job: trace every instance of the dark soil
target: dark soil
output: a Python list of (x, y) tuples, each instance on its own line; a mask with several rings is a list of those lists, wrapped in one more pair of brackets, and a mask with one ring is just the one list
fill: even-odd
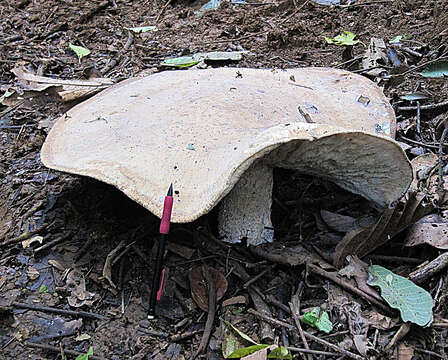
[[(23, 93), (25, 100), (0, 107), (0, 333), (1, 359), (60, 359), (77, 357), (66, 352), (31, 347), (29, 342), (86, 353), (90, 346), (100, 359), (191, 359), (199, 345), (207, 316), (192, 300), (187, 272), (196, 265), (209, 264), (226, 276), (229, 283), (224, 300), (242, 294), (247, 301), (236, 304), (231, 312), (219, 304), (210, 342), (203, 358), (222, 359), (221, 344), (224, 335), (218, 317), (224, 317), (259, 342), (285, 344), (281, 328), (275, 328), (274, 337), (262, 338), (260, 320), (246, 311), (254, 306), (237, 268), (241, 266), (253, 277), (272, 265), (243, 247), (229, 247), (216, 240), (216, 211), (191, 224), (173, 226), (166, 261), (168, 276), (157, 322), (146, 321), (158, 220), (115, 188), (93, 180), (51, 171), (40, 163), (39, 152), (51, 123), (75, 103), (63, 103), (49, 91), (44, 93)], [(39, 75), (61, 79), (83, 79), (101, 75), (118, 81), (132, 77), (145, 70), (164, 71), (158, 66), (162, 59), (201, 52), (245, 50), (249, 52), (239, 63), (221, 63), (208, 65), (266, 68), (285, 68), (315, 66), (338, 67), (365, 74), (360, 59), (366, 48), (360, 43), (351, 48), (326, 44), (325, 39), (349, 30), (368, 46), (372, 37), (389, 40), (398, 35), (411, 34), (412, 38), (397, 50), (402, 66), (384, 65), (385, 77), (370, 77), (381, 86), (397, 110), (398, 138), (411, 146), (406, 150), (410, 158), (425, 152), (438, 153), (438, 143), (447, 118), (445, 106), (422, 112), (419, 135), (415, 111), (400, 111), (400, 106), (409, 106), (399, 96), (419, 91), (430, 96), (424, 104), (436, 104), (448, 100), (448, 80), (423, 78), (415, 67), (448, 56), (448, 3), (444, 0), (353, 1), (351, 5), (332, 7), (319, 5), (309, 0), (251, 2), (245, 5), (224, 4), (196, 19), (194, 13), (206, 2), (126, 0), (95, 1), (37, 0), (3, 0), (0, 6), (0, 97), (6, 90), (23, 90), (12, 71), (20, 65)], [(320, 180), (280, 170), (276, 173), (273, 219), (278, 246), (302, 243), (311, 251), (310, 240), (323, 249), (322, 257), (331, 253), (332, 247), (344, 234), (318, 238), (321, 224), (316, 215), (322, 209), (340, 212), (358, 218), (376, 213), (364, 200)], [(286, 305), (299, 286), (306, 287), (301, 296), (303, 309), (320, 306), (328, 310), (338, 336), (325, 338), (343, 348), (358, 354), (352, 340), (353, 330), (348, 314), (331, 305), (330, 282), (316, 276), (304, 279), (304, 266), (277, 265), (255, 283), (264, 295), (273, 295)], [(377, 358), (412, 359), (402, 354), (412, 351), (415, 359), (447, 358), (446, 326), (414, 327), (390, 349), (385, 348), (399, 328), (400, 324), (387, 330), (369, 329), (367, 336), (371, 343), (370, 355)], [(421, 284), (435, 299), (435, 313), (439, 326), (448, 315), (446, 296), (448, 278), (445, 270)], [(402, 248), (402, 236), (373, 253), (377, 255), (393, 255), (430, 261), (442, 252), (426, 245), (416, 248)], [(68, 310), (81, 310), (107, 316), (109, 320), (96, 320), (22, 309), (16, 303), (41, 305)], [(112, 267), (111, 282), (102, 276), (107, 256), (121, 241), (127, 250)], [(159, 31), (134, 35), (128, 51), (122, 51), (130, 36), (125, 27), (157, 25)], [(31, 231), (43, 238), (43, 244), (35, 243), (24, 249), (17, 237)], [(375, 261), (406, 276), (417, 265)], [(91, 49), (91, 54), (80, 61), (69, 48), (70, 43)], [(294, 324), (288, 314), (272, 305), (272, 316)], [(361, 304), (362, 310), (372, 310), (368, 302), (347, 295), (347, 302)], [(304, 347), (297, 334), (289, 334), (289, 346)], [(312, 350), (334, 351), (311, 341)], [(35, 250), (55, 240), (60, 240), (48, 249)], [(118, 61), (114, 67), (107, 65), (113, 60)], [(171, 337), (182, 334), (181, 340)], [(307, 287), (310, 282), (318, 287)]]

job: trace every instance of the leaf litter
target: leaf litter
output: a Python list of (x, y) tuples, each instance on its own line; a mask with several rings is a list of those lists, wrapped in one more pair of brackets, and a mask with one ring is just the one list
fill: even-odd
[[(166, 316), (145, 328), (143, 322), (148, 294), (146, 279), (150, 277), (150, 253), (144, 241), (136, 242), (110, 269), (108, 275), (117, 289), (101, 279), (105, 258), (117, 245), (116, 235), (124, 233), (151, 243), (150, 234), (155, 223), (135, 205), (104, 185), (45, 170), (36, 161), (42, 138), (36, 130), (38, 122), (57, 117), (65, 108), (60, 99), (67, 103), (90, 96), (89, 89), (109, 87), (89, 71), (89, 67), (103, 68), (122, 48), (130, 32), (110, 20), (119, 12), (128, 28), (138, 17), (138, 4), (100, 5), (89, 3), (65, 13), (70, 4), (56, 4), (51, 1), (37, 9), (34, 3), (8, 8), (9, 19), (5, 22), (0, 43), (7, 57), (0, 60), (1, 94), (9, 94), (2, 98), (1, 116), (0, 171), (4, 179), (0, 194), (0, 240), (10, 242), (1, 248), (1, 299), (11, 304), (19, 299), (64, 309), (69, 307), (66, 279), (76, 253), (91, 240), (88, 250), (80, 257), (78, 279), (70, 279), (82, 285), (76, 294), (99, 293), (102, 297), (77, 309), (112, 314), (113, 319), (99, 326), (87, 320), (79, 331), (95, 335), (75, 345), (75, 335), (65, 337), (64, 350), (78, 348), (85, 355), (95, 349), (95, 356), (137, 358), (167, 356), (188, 358), (190, 345), (196, 343), (202, 331), (192, 324), (205, 318), (191, 297), (187, 274), (194, 264), (178, 265), (193, 259), (221, 269), (228, 281), (229, 291), (223, 300), (236, 294), (247, 297), (231, 315), (231, 321), (258, 342), (258, 321), (246, 312), (254, 305), (243, 284), (260, 274), (273, 262), (280, 262), (286, 277), (280, 277), (280, 269), (266, 272), (248, 287), (263, 295), (275, 318), (291, 321), (289, 313), (276, 302), (289, 303), (277, 289), (284, 281), (291, 292), (300, 291), (301, 316), (316, 307), (330, 311), (329, 282), (314, 274), (302, 278), (307, 258), (327, 271), (333, 271), (334, 244), (344, 233), (353, 231), (352, 225), (372, 229), (373, 224), (362, 219), (374, 219), (379, 236), (369, 233), (370, 242), (387, 240), (375, 249), (355, 245), (339, 256), (369, 254), (362, 260), (382, 265), (401, 275), (411, 274), (417, 264), (409, 260), (432, 261), (440, 254), (433, 247), (443, 241), (437, 231), (420, 244), (418, 250), (401, 246), (417, 223), (412, 219), (408, 228), (390, 239), (392, 225), (407, 207), (403, 201), (381, 232), (378, 221), (382, 215), (359, 199), (329, 184), (292, 173), (277, 177), (278, 189), (273, 214), (277, 245), (260, 253), (233, 245), (228, 252), (192, 227), (185, 227), (189, 235), (179, 230), (175, 239), (198, 251), (189, 260), (168, 251), (169, 275), (162, 307)], [(296, 9), (290, 4), (228, 7), (225, 3), (194, 22), (189, 17), (195, 10), (187, 5), (168, 4), (157, 23), (158, 31), (143, 32), (107, 76), (114, 80), (127, 78), (146, 68), (157, 67), (162, 60), (187, 54), (249, 50), (257, 56), (238, 59), (241, 66), (258, 67), (325, 66), (350, 60), (341, 68), (364, 73), (366, 69), (357, 58), (363, 56), (364, 48), (355, 46), (345, 61), (336, 46), (330, 52), (319, 36), (330, 32), (325, 23), (335, 24), (330, 33), (339, 35), (348, 30), (362, 38), (390, 39), (396, 33), (403, 37), (386, 44), (387, 63), (383, 53), (374, 66), (381, 66), (381, 72), (366, 74), (383, 87), (393, 103), (402, 108), (402, 96), (420, 92), (432, 94), (423, 104), (428, 107), (447, 100), (446, 86), (434, 77), (425, 78), (421, 73), (443, 74), (443, 68), (423, 66), (425, 61), (444, 56), (439, 47), (444, 22), (435, 20), (431, 28), (425, 28), (424, 17), (444, 13), (443, 4), (428, 3), (417, 9), (421, 17), (395, 24), (396, 7), (389, 4), (375, 5), (324, 8), (309, 3), (289, 19)], [(381, 354), (400, 324), (397, 316), (388, 317), (361, 297), (333, 285), (346, 295), (329, 314), (340, 334), (328, 339), (342, 350), (379, 357), (421, 355), (417, 329), (410, 329), (405, 341), (398, 339), (394, 349)], [(417, 152), (434, 155), (436, 160), (420, 172), (414, 189), (427, 195), (423, 202), (436, 208), (427, 223), (442, 224), (443, 200), (437, 189), (439, 162), (443, 172), (447, 160), (438, 156), (438, 145), (443, 124), (434, 131), (432, 122), (444, 109), (421, 109), (422, 135), (416, 133), (417, 110), (397, 110), (400, 120), (408, 123), (406, 131), (399, 130), (398, 139), (410, 146), (406, 153), (413, 158)], [(48, 242), (56, 239), (65, 228), (76, 229), (76, 236), (45, 250), (63, 255), (54, 269), (58, 295), (54, 294), (51, 286), (43, 285), (31, 291), (23, 285), (37, 274), (30, 259), (38, 245), (35, 241), (23, 250), (20, 235), (34, 230)], [(53, 339), (48, 350), (28, 348), (15, 341), (8, 343), (12, 329), (4, 322), (7, 334), (0, 339), (5, 354), (11, 358), (24, 353), (49, 357), (55, 349), (60, 353), (58, 337)], [(444, 294), (446, 290), (439, 270), (421, 284), (434, 295), (434, 313), (443, 319)], [(40, 332), (32, 327), (36, 312), (15, 313), (17, 337), (26, 340)], [(91, 53), (78, 58), (67, 46), (75, 30), (76, 39), (89, 44)], [(356, 305), (342, 305), (354, 300), (370, 313), (363, 313), (370, 325), (370, 330), (357, 330)], [(292, 342), (298, 332), (277, 324), (275, 333), (281, 340), (283, 329), (293, 348), (303, 348), (301, 341)], [(232, 258), (244, 264), (249, 279), (242, 280), (233, 273)], [(207, 351), (220, 355), (220, 336), (214, 333)], [(9, 72), (21, 62), (27, 63), (23, 78)], [(316, 230), (315, 219), (320, 218), (323, 210), (337, 216), (325, 217), (322, 229)], [(443, 343), (428, 342), (426, 349), (444, 354)], [(392, 33), (381, 28), (382, 18), (390, 18), (395, 27)], [(310, 340), (311, 351), (337, 351)], [(162, 8), (148, 9), (155, 16), (140, 22), (152, 24)], [(183, 339), (174, 345), (162, 332), (177, 335)], [(26, 27), (15, 26), (25, 20), (13, 16), (21, 13), (30, 21)], [(123, 340), (131, 345), (121, 354), (116, 346)], [(48, 20), (36, 23), (32, 18), (46, 13)], [(70, 85), (81, 86), (72, 94), (63, 95)], [(362, 289), (357, 276), (345, 280)], [(54, 227), (41, 228), (49, 219), (56, 220)], [(369, 13), (371, 17), (354, 16), (354, 10)], [(412, 80), (414, 73), (426, 82), (418, 84)], [(59, 29), (52, 21), (52, 17), (63, 20)], [(273, 26), (261, 22), (261, 11)], [(64, 23), (69, 21), (75, 29), (64, 30)], [(41, 36), (24, 33), (28, 27)], [(424, 32), (415, 33), (415, 21)], [(119, 319), (123, 307), (126, 321)], [(436, 333), (440, 330), (431, 324), (430, 329)], [(308, 22), (302, 24), (302, 13)], [(414, 33), (411, 40), (404, 35)], [(416, 107), (415, 102), (404, 106)], [(206, 66), (215, 66), (211, 60)], [(442, 10), (433, 12), (439, 5)], [(419, 53), (429, 57), (419, 58)]]

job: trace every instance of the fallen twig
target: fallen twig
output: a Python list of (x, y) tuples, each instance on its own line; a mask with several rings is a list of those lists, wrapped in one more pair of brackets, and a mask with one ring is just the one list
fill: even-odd
[(390, 342), (385, 346), (384, 351), (388, 351), (390, 349), (408, 334), (411, 328), (411, 324), (408, 322), (403, 324), (402, 324), (398, 330), (394, 335)]
[[(398, 135), (400, 139), (400, 140), (404, 140), (413, 144), (428, 148), (435, 149), (439, 149), (441, 145), (440, 143), (431, 144), (427, 144), (411, 139), (408, 138), (402, 135)], [(446, 144), (445, 142), (442, 146), (448, 146), (447, 142)]]
[(324, 270), (315, 265), (311, 264), (307, 264), (308, 269), (316, 274), (326, 278), (334, 282), (345, 289), (360, 296), (369, 302), (376, 306), (387, 314), (392, 315), (392, 311), (385, 305), (363, 291), (355, 287), (348, 282), (340, 278), (337, 273), (331, 273)]
[(431, 355), (442, 359), (446, 359), (446, 357), (432, 351), (424, 349), (414, 347), (415, 351), (423, 353), (431, 356)]
[(202, 351), (206, 349), (208, 343), (211, 335), (216, 311), (216, 299), (217, 297), (215, 280), (213, 279), (213, 275), (207, 271), (203, 271), (203, 275), (207, 283), (208, 291), (208, 314), (204, 331), (200, 344), (193, 357), (194, 360)]
[[(58, 353), (62, 352), (60, 347), (58, 347), (45, 344), (40, 344), (27, 341), (28, 342), (24, 342), (24, 345), (30, 347), (34, 348), (38, 348)], [(86, 355), (82, 353), (77, 351), (72, 350), (68, 350), (63, 348), (63, 351), (68, 354), (76, 356), (84, 355)], [(105, 358), (103, 357), (93, 355), (89, 355), (89, 359), (96, 360), (105, 360)]]
[(131, 46), (134, 40), (134, 36), (132, 32), (133, 31), (128, 31), (128, 38), (122, 50), (120, 50), (116, 56), (101, 70), (101, 74), (104, 75), (116, 66), (125, 52), (127, 52)]
[(262, 277), (268, 272), (272, 270), (276, 267), (276, 263), (272, 266), (268, 267), (257, 275), (252, 278), (243, 284), (243, 288), (246, 289), (255, 282)]
[(445, 122), (445, 126), (443, 132), (441, 136), (439, 148), (439, 155), (438, 159), (439, 163), (438, 180), (438, 185), (439, 189), (443, 189), (444, 182), (443, 157), (444, 154), (443, 149), (443, 145), (445, 141), (446, 137), (448, 133), (448, 122)]
[[(289, 302), (289, 306), (291, 311), (292, 317), (295, 323), (298, 330), (303, 343), (306, 349), (306, 350), (310, 350), (309, 346), (304, 333), (303, 329), (302, 329), (298, 315), (300, 311), (299, 308), (299, 300), (297, 296), (295, 294), (291, 300), (293, 301)], [(307, 359), (311, 360), (313, 356), (309, 354)]]
[(50, 248), (59, 243), (65, 240), (71, 236), (71, 233), (66, 233), (47, 243), (39, 247), (34, 250), (34, 254), (36, 254), (46, 249)]
[(424, 261), (422, 259), (407, 257), (394, 256), (380, 255), (369, 255), (363, 260), (373, 260), (378, 261), (403, 263), (414, 264), (420, 264)]
[(335, 353), (322, 351), (316, 350), (305, 349), (301, 348), (292, 347), (288, 347), (286, 348), (292, 352), (298, 352), (308, 354), (313, 354), (327, 356), (337, 356), (340, 354)]
[(58, 309), (58, 308), (36, 305), (14, 302), (11, 305), (17, 308), (33, 310), (34, 311), (38, 311), (57, 314), (62, 315), (78, 317), (86, 318), (96, 320), (109, 320), (109, 317), (94, 313), (82, 311), (77, 311)]
[[(363, 357), (348, 351), (341, 348), (336, 345), (321, 339), (305, 331), (304, 330), (304, 334), (307, 338), (319, 343), (332, 349), (350, 358), (358, 360), (363, 360)], [(248, 313), (265, 320), (265, 321), (269, 322), (274, 325), (278, 326), (282, 326), (290, 330), (296, 331), (297, 330), (295, 326), (289, 324), (279, 320), (272, 318), (260, 313), (253, 309), (248, 309)]]
[[(444, 101), (439, 103), (434, 104), (422, 105), (420, 106), (420, 110), (431, 110), (443, 107), (448, 106), (448, 101)], [(417, 110), (418, 108), (418, 106), (404, 106), (396, 108), (399, 111), (410, 111)]]
[(436, 273), (441, 271), (448, 267), (448, 252), (445, 252), (432, 261), (411, 273), (409, 275), (409, 279), (417, 284), (421, 284), (427, 280)]
[(159, 21), (161, 16), (166, 9), (170, 4), (172, 0), (167, 0), (164, 5), (161, 9), (159, 13), (156, 18), (155, 23), (157, 24)]
[(397, 75), (399, 76), (403, 76), (415, 71), (424, 67), (425, 67), (430, 64), (444, 60), (448, 59), (448, 57), (445, 56), (445, 54), (444, 54), (436, 59), (428, 61), (415, 67), (404, 72), (400, 74)]
[(25, 232), (18, 236), (2, 243), (0, 243), (0, 248), (3, 247), (21, 242), (30, 238), (34, 235), (37, 234), (51, 225), (55, 223), (54, 222), (50, 224), (44, 224), (34, 230)]
[[(269, 316), (273, 315), (268, 305), (264, 301), (254, 290), (250, 288), (248, 292), (255, 306), (256, 310)], [(262, 321), (260, 325), (260, 331), (259, 329), (260, 338), (265, 342), (273, 342), (275, 338), (274, 331), (271, 324)]]

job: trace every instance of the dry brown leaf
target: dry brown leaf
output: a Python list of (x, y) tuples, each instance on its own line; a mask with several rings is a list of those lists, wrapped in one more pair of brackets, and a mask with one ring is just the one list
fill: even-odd
[(2, 276), (0, 279), (0, 288), (6, 283), (7, 279), (7, 278), (6, 276)]
[(34, 280), (38, 278), (39, 278), (40, 274), (38, 270), (31, 266), (29, 266), (26, 272), (29, 279)]
[(323, 221), (327, 224), (330, 229), (340, 232), (348, 232), (352, 230), (356, 227), (356, 219), (352, 217), (348, 216), (341, 215), (336, 213), (325, 210), (321, 210), (320, 214)]
[(370, 326), (382, 330), (388, 330), (392, 328), (398, 324), (399, 320), (399, 318), (391, 318), (382, 314), (379, 313), (374, 310), (366, 310), (361, 313), (363, 317), (364, 318), (368, 320)]
[(412, 360), (414, 355), (414, 349), (412, 346), (408, 346), (404, 343), (400, 343), (396, 349), (395, 354), (396, 352), (396, 359), (399, 360)]
[(61, 262), (57, 260), (51, 259), (49, 261), (48, 259), (48, 264), (51, 265), (57, 269), (61, 271), (64, 271), (70, 267), (70, 266), (65, 265)]
[(434, 247), (441, 249), (448, 249), (448, 219), (446, 216), (442, 216), (438, 214), (431, 214), (422, 218), (410, 227), (405, 242), (405, 246), (413, 246), (420, 245), (425, 243)]
[(218, 302), (221, 299), (227, 290), (228, 283), (225, 277), (219, 271), (214, 268), (210, 267), (206, 265), (203, 265), (192, 269), (189, 273), (189, 277), (191, 289), (192, 298), (196, 303), (203, 311), (208, 312), (208, 289), (206, 280), (204, 276), (204, 272), (210, 272), (215, 282), (217, 299)]
[(427, 153), (416, 157), (410, 162), (413, 168), (414, 178), (409, 188), (417, 192), (418, 188), (418, 183), (420, 179), (427, 178), (430, 172), (435, 166), (438, 160), (438, 155), (431, 153)]
[(375, 298), (381, 301), (383, 300), (379, 294), (370, 286), (367, 284), (368, 274), (367, 269), (368, 265), (362, 261), (356, 256), (347, 256), (347, 261), (348, 259), (349, 264), (338, 272), (340, 276), (345, 276), (349, 278), (354, 277), (358, 286), (358, 288)]
[(57, 93), (63, 101), (71, 101), (83, 97), (92, 95), (103, 89), (104, 89), (115, 83), (111, 79), (103, 78), (95, 78), (91, 80), (67, 80), (57, 79), (36, 75), (29, 71), (24, 67), (18, 67), (11, 70), (17, 77), (20, 82), (21, 82), (22, 90), (35, 91), (41, 92), (48, 89), (51, 87), (57, 87)]
[(85, 305), (91, 306), (96, 299), (95, 293), (87, 291), (84, 275), (75, 269), (68, 274), (66, 283), (69, 290), (71, 294), (67, 299), (69, 305), (76, 308)]
[(328, 264), (324, 263), (321, 259), (306, 249), (300, 244), (292, 244), (288, 246), (274, 242), (275, 243), (265, 244), (253, 247), (250, 247), (251, 252), (262, 258), (266, 259), (272, 262), (286, 265), (295, 266), (311, 263), (316, 263), (321, 265), (324, 269), (328, 268)]
[(374, 349), (374, 348), (370, 342), (365, 334), (356, 334), (358, 335), (353, 335), (353, 340), (356, 348), (361, 355), (366, 356), (367, 356), (368, 349), (369, 350)]
[(245, 296), (241, 295), (240, 296), (236, 296), (231, 298), (224, 301), (223, 300), (222, 306), (225, 307), (234, 305), (239, 304), (246, 304), (247, 302), (247, 300)]
[(167, 250), (180, 256), (188, 260), (190, 260), (196, 250), (192, 248), (171, 242), (169, 242), (166, 247)]
[(336, 247), (336, 251), (334, 257), (334, 265), (339, 268), (343, 266), (345, 260), (348, 255), (355, 255), (361, 258), (383, 245), (423, 216), (429, 213), (433, 208), (430, 204), (424, 205), (423, 202), (425, 195), (421, 193), (410, 192), (404, 202), (404, 204), (400, 203), (393, 207), (386, 209), (374, 225), (366, 228), (358, 228), (346, 234), (339, 244)]
[[(414, 174), (414, 180), (411, 184), (411, 189), (414, 190), (421, 188), (431, 196), (433, 203), (440, 207), (445, 206), (448, 202), (448, 175), (444, 174), (443, 178), (444, 182), (442, 188), (439, 183), (439, 156), (435, 154), (428, 154), (430, 153), (418, 156), (411, 161)], [(442, 160), (446, 165), (447, 156), (443, 156)]]

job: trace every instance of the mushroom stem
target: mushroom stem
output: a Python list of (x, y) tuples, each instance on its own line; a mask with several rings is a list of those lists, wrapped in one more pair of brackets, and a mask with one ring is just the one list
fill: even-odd
[(252, 165), (241, 177), (229, 194), (221, 201), (218, 219), (218, 229), (220, 236), (223, 236), (225, 241), (232, 243), (240, 242), (242, 239), (246, 239), (248, 245), (258, 245), (267, 242), (272, 242), (274, 238), (274, 232), (271, 221), (271, 212), (273, 181), (273, 168), (269, 166), (263, 161), (258, 161)]

